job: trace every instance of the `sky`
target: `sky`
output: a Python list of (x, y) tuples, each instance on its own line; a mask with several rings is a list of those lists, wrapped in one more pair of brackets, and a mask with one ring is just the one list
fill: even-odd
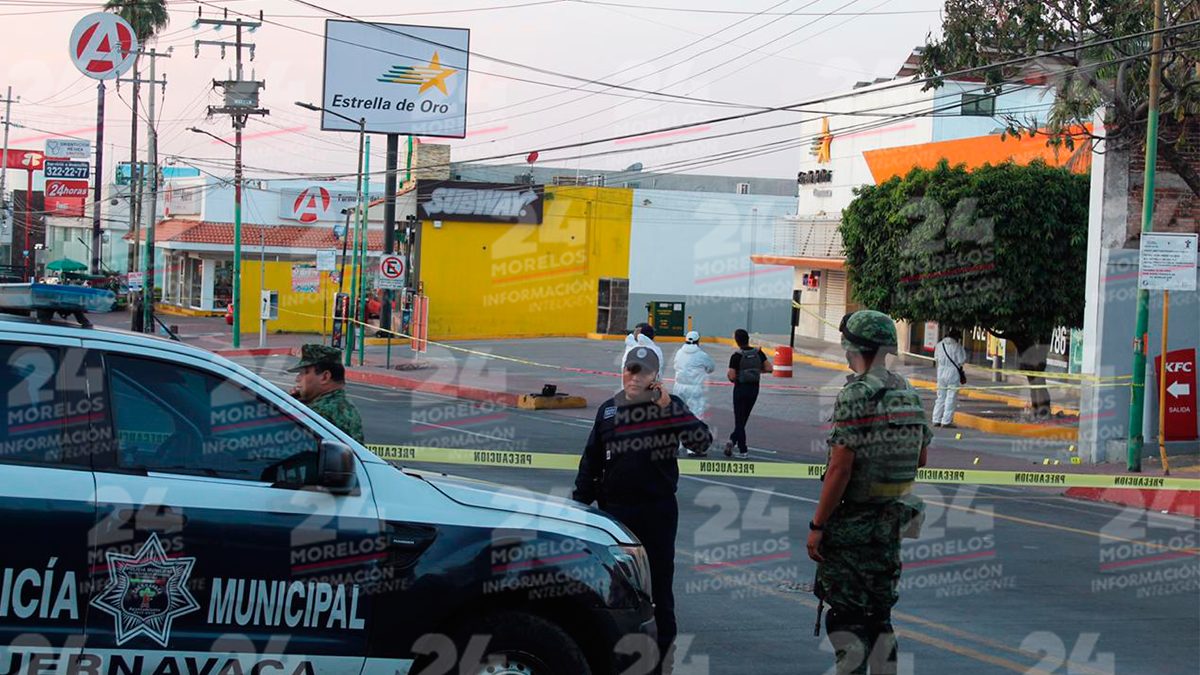
[[(356, 134), (321, 131), (318, 115), (294, 106), (294, 101), (321, 101), (324, 27), (330, 9), (362, 20), (470, 28), (472, 54), (468, 93), (468, 136), (449, 142), (456, 162), (647, 131), (728, 115), (739, 108), (665, 101), (615, 89), (592, 92), (566, 89), (582, 85), (563, 74), (654, 91), (760, 107), (789, 104), (850, 89), (856, 81), (893, 76), (913, 48), (939, 29), (941, 0), (448, 0), (443, 1), (321, 0), (310, 5), (294, 0), (167, 0), (172, 20), (153, 45), (160, 51), (173, 49), (171, 59), (159, 59), (157, 76), (168, 80), (156, 103), (160, 158), (176, 157), (222, 176), (231, 174), (232, 150), (219, 142), (187, 130), (191, 125), (232, 140), (229, 117), (206, 118), (206, 106), (222, 104), (211, 80), (230, 77), (232, 51), (223, 60), (217, 47), (202, 47), (197, 58), (194, 40), (233, 40), (233, 30), (193, 29), (198, 10), (215, 19), (222, 10), (264, 15), (264, 26), (246, 37), (256, 45), (255, 60), (245, 65), (267, 84), (260, 101), (271, 115), (249, 121), (243, 154), (248, 178), (270, 177), (284, 171), (324, 176), (355, 171)], [(103, 3), (38, 0), (0, 0), (0, 95), (9, 84), (20, 102), (12, 106), (12, 120), (29, 128), (12, 128), (9, 147), (41, 149), (48, 134), (95, 139), (97, 83), (81, 75), (67, 55), (72, 26)], [(698, 160), (688, 172), (778, 178), (793, 178), (807, 145), (759, 157), (716, 164), (715, 154), (798, 135), (794, 128), (786, 128), (653, 150), (644, 149), (662, 138), (594, 145), (582, 152), (619, 151), (607, 156), (580, 160), (576, 149), (541, 154), (539, 164), (618, 170), (639, 162), (649, 171), (663, 163)], [(105, 103), (105, 174), (116, 160), (130, 160), (130, 85), (109, 82)], [(721, 133), (798, 119), (798, 114), (785, 112), (695, 128), (690, 134)], [(383, 167), (384, 138), (373, 138), (372, 168)], [(144, 159), (144, 124), (139, 147)]]

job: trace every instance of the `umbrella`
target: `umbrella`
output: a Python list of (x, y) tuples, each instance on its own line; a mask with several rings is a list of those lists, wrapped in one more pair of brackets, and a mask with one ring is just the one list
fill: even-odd
[(83, 271), (88, 269), (87, 264), (68, 258), (64, 258), (59, 260), (53, 261), (46, 265), (46, 269), (52, 271), (60, 271), (64, 272), (73, 271)]

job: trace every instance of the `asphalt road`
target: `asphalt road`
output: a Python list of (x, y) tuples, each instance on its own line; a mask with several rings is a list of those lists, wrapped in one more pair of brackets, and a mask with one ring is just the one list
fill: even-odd
[[(1200, 531), (1195, 520), (1067, 499), (1052, 491), (995, 487), (921, 487), (930, 510), (922, 539), (905, 542), (901, 599), (893, 616), (901, 644), (901, 673), (1098, 673), (1195, 674), (1200, 667)], [(679, 490), (681, 517), (677, 548), (676, 596), (681, 635), (676, 672), (687, 675), (724, 674), (757, 675), (831, 672), (832, 654), (826, 639), (812, 637), (816, 603), (808, 589), (815, 568), (803, 548), (819, 485), (816, 481), (772, 481), (683, 477)], [(585, 440), (593, 411), (528, 412), (403, 391), (351, 384), (349, 394), (362, 413), (368, 441), (375, 443), (579, 453)], [(571, 472), (428, 465), (416, 468), (451, 472), (546, 493), (568, 494), (573, 478)], [(791, 447), (816, 447), (822, 435), (818, 419), (791, 428)], [(274, 382), (287, 385), (286, 357), (249, 363)], [(791, 453), (780, 447), (752, 450), (754, 460), (812, 459), (810, 451)], [(946, 447), (967, 441), (937, 441)]]

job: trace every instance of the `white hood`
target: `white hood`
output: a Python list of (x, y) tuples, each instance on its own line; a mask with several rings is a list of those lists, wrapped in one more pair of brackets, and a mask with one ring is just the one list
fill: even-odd
[(420, 476), (438, 490), (454, 501), (472, 507), (494, 510), (503, 515), (503, 523), (497, 526), (509, 529), (556, 529), (552, 523), (557, 522), (601, 530), (619, 543), (628, 543), (636, 541), (635, 537), (616, 521), (603, 512), (572, 500), (518, 488), (465, 478), (421, 472)]
[(618, 366), (618, 370), (623, 369), (625, 360), (631, 350), (639, 346), (648, 348), (655, 352), (659, 360), (660, 367), (659, 372), (660, 376), (664, 376), (664, 371), (666, 367), (666, 362), (663, 353), (660, 348), (654, 341), (642, 334), (638, 334), (635, 339), (635, 335), (631, 334), (626, 336), (625, 343), (625, 348)]

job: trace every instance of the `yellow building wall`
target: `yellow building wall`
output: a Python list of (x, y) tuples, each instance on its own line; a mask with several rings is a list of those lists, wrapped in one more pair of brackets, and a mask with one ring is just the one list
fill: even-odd
[[(327, 313), (330, 318), (324, 322), (324, 331), (328, 333), (332, 325), (332, 308), (337, 286), (328, 272), (321, 272), (317, 293), (301, 293), (293, 290), (293, 266), (301, 263), (286, 261), (276, 262), (268, 260), (265, 264), (265, 288), (279, 292), (279, 319), (267, 322), (268, 332), (299, 332), (319, 334), (323, 332), (323, 316)], [(239, 323), (244, 337), (243, 344), (248, 340), (247, 334), (257, 334), (259, 330), (260, 312), (260, 264), (258, 260), (244, 259), (242, 277), (242, 316)]]
[(429, 336), (431, 340), (582, 334), (595, 331), (599, 278), (628, 278), (633, 191), (627, 188), (547, 187), (542, 225), (516, 225), (443, 221), (439, 229), (430, 221), (422, 222), (420, 274), (430, 301)]

